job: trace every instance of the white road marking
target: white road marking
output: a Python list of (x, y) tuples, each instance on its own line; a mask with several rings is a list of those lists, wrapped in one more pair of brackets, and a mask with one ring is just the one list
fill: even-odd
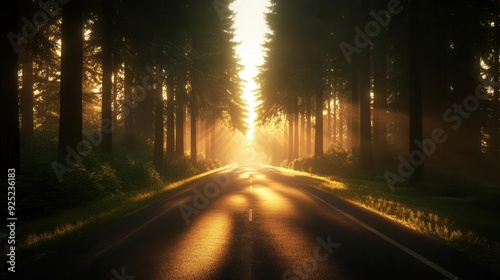
[(252, 209), (249, 209), (249, 220), (251, 223), (252, 219)]
[(251, 185), (250, 187), (250, 191), (253, 191), (253, 189)]
[(363, 222), (327, 202), (315, 195), (306, 190), (291, 180), (287, 177), (286, 177), (289, 181), (291, 183), (317, 199), (321, 201), (330, 207), (351, 220), (385, 240), (410, 255), (443, 275), (449, 279), (456, 280), (461, 280), (459, 277), (450, 272), (431, 261), (426, 258), (403, 245), (375, 229)]

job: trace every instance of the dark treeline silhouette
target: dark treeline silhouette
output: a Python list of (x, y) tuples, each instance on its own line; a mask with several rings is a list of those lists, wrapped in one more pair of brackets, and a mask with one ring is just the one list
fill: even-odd
[[(310, 171), (314, 164), (296, 158), (312, 156), (325, 165), (338, 166), (339, 162), (321, 161), (325, 152), (332, 158), (334, 153), (345, 153), (362, 176), (372, 178), (383, 175), (392, 187), (401, 183), (417, 186), (429, 177), (480, 179), (497, 186), (499, 181), (497, 172), (500, 166), (499, 75), (500, 2), (496, 1), (408, 1), (386, 0), (360, 1), (337, 1), (273, 0), (267, 18), (271, 31), (266, 40), (266, 58), (257, 81), (260, 85), (259, 121), (284, 133), (281, 152), (267, 155), (276, 163), (285, 160), (294, 167)], [(321, 172), (341, 172), (336, 168), (318, 167)]]
[[(183, 0), (156, 1), (110, 0), (74, 0), (61, 4), (57, 1), (39, 1), (23, 0), (14, 2), (16, 9), (9, 13), (3, 26), (2, 53), (1, 140), (3, 168), (17, 168), (19, 176), (24, 176), (26, 187), (23, 194), (58, 192), (71, 187), (63, 180), (80, 178), (72, 171), (79, 170), (93, 175), (92, 168), (104, 168), (106, 160), (113, 164), (125, 164), (122, 160), (135, 152), (140, 160), (151, 161), (158, 171), (178, 176), (187, 172), (202, 159), (227, 160), (230, 156), (226, 149), (231, 149), (235, 130), (247, 132), (246, 112), (239, 75), (241, 66), (235, 52), (233, 22), (234, 14), (226, 7), (214, 5), (211, 1)], [(189, 159), (192, 165), (176, 166), (184, 171), (178, 173), (172, 164)], [(92, 157), (100, 157), (96, 163)], [(126, 161), (132, 167), (134, 161)]]

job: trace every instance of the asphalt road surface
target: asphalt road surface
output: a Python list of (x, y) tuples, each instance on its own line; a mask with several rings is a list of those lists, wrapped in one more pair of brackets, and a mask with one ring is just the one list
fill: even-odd
[(159, 279), (440, 279), (500, 279), (497, 275), (458, 251), (408, 229), (374, 213), (353, 205), (335, 196), (310, 186), (303, 178), (286, 175), (269, 166), (257, 165), (253, 166), (235, 166), (214, 175), (205, 177), (192, 183), (189, 189), (135, 213), (97, 232), (70, 244), (63, 249), (17, 269), (17, 279), (92, 279), (122, 280)]

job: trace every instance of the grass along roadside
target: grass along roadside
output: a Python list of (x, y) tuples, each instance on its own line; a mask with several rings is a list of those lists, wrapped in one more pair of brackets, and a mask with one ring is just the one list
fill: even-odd
[[(221, 171), (227, 168), (226, 166), (200, 174), (175, 182), (160, 187), (156, 186), (138, 191), (137, 190), (110, 196), (92, 205), (73, 209), (31, 221), (17, 226), (17, 255), (24, 256), (18, 259), (17, 266), (29, 261), (40, 257), (51, 251), (56, 250), (66, 243), (74, 239), (88, 234), (103, 226), (150, 205), (164, 198), (173, 196), (186, 188), (189, 183), (213, 173)], [(4, 258), (6, 254), (2, 254)]]
[(377, 182), (354, 179), (347, 179), (332, 177), (325, 177), (304, 172), (281, 168), (276, 168), (284, 173), (307, 181), (317, 187), (328, 191), (355, 204), (389, 218), (414, 230), (436, 238), (472, 255), (482, 261), (495, 266), (500, 266), (500, 227), (498, 223), (499, 212), (483, 208), (470, 197), (458, 198), (429, 196), (423, 194), (418, 190), (410, 188), (402, 188), (393, 193), (384, 182)]

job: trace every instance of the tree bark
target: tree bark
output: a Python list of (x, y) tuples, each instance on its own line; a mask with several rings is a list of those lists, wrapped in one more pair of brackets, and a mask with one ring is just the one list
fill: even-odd
[(306, 155), (305, 151), (306, 145), (305, 133), (306, 129), (305, 120), (305, 110), (303, 106), (301, 111), (300, 118), (300, 132), (299, 136), (300, 138), (300, 142), (299, 157), (305, 157)]
[(210, 159), (210, 147), (211, 149), (210, 140), (210, 125), (208, 120), (206, 118), (205, 121), (203, 123), (203, 136), (205, 152), (205, 159)]
[(217, 120), (214, 118), (210, 123), (210, 158), (215, 160), (218, 154), (217, 153), (216, 148), (217, 150), (216, 135), (217, 135), (216, 130), (217, 124)]
[(102, 108), (101, 131), (102, 136), (101, 151), (108, 154), (112, 154), (112, 129), (109, 128), (110, 124), (114, 127), (112, 112), (112, 83), (113, 67), (112, 63), (113, 47), (113, 1), (103, 1), (102, 26), (101, 24), (102, 32), (102, 65), (103, 69), (102, 84)]
[(479, 6), (460, 2), (453, 6), (454, 10), (454, 37), (456, 38), (454, 46), (454, 83), (453, 102), (462, 107), (463, 114), (460, 125), (449, 134), (450, 141), (453, 148), (451, 156), (456, 160), (452, 160), (453, 167), (459, 175), (466, 172), (471, 176), (480, 176), (484, 172), (484, 168), (479, 168), (479, 164), (484, 160), (482, 152), (482, 131), (481, 133), (482, 119), (480, 108), (484, 107), (483, 101), (479, 100), (477, 108), (470, 104), (466, 105), (466, 101), (470, 95), (474, 93), (478, 82), (477, 78), (479, 74), (479, 51), (477, 48), (476, 35), (480, 28), (480, 21), (477, 17)]
[(294, 158), (298, 158), (299, 156), (299, 149), (300, 145), (299, 136), (299, 114), (298, 109), (297, 111), (294, 115), (294, 145), (293, 154)]
[(288, 118), (288, 162), (290, 163), (293, 161), (294, 157), (293, 158), (294, 150), (294, 138), (293, 123), (293, 119), (290, 115)]
[(373, 141), (375, 149), (379, 149), (386, 146), (387, 138), (387, 47), (386, 38), (382, 38), (377, 41), (374, 47), (374, 96), (373, 135)]
[(365, 171), (372, 170), (372, 151), (371, 128), (371, 115), (370, 100), (371, 102), (370, 91), (371, 87), (370, 80), (370, 52), (368, 48), (360, 54), (359, 90), (360, 136), (360, 162), (361, 168)]
[(33, 87), (34, 83), (33, 70), (33, 61), (32, 57), (26, 57), (22, 64), (22, 89), (20, 101), (21, 107), (21, 131), (22, 137), (24, 137), (26, 141), (30, 141), (33, 135), (33, 128), (34, 124), (33, 109), (34, 104), (33, 101)]
[(184, 112), (184, 98), (182, 90), (183, 85), (178, 84), (178, 90), (176, 93), (176, 117), (175, 115), (176, 122), (175, 127), (176, 125), (176, 141), (175, 152), (176, 158), (182, 158), (184, 155), (184, 123), (185, 119)]
[(289, 159), (289, 151), (289, 136), (287, 120), (285, 120), (283, 127), (283, 150), (282, 154), (283, 154), (282, 160)]
[[(1, 164), (2, 172), (12, 173), (20, 173), (20, 137), (19, 124), (18, 101), (17, 83), (18, 79), (18, 58), (17, 53), (9, 41), (7, 34), (18, 34), (18, 1), (13, 1), (10, 5), (9, 12), (4, 13), (1, 29), (3, 34), (0, 52), (2, 64), (0, 67), (0, 84), (2, 91), (0, 95), (0, 140)], [(8, 171), (12, 168), (16, 170), (13, 172)]]
[(339, 114), (338, 127), (338, 141), (341, 148), (345, 147), (344, 146), (344, 125), (345, 109), (345, 105), (343, 101), (339, 100), (339, 105), (338, 110)]
[(351, 82), (351, 102), (349, 110), (350, 112), (348, 131), (348, 142), (350, 148), (355, 148), (359, 147), (359, 86), (359, 80), (358, 58), (354, 57), (351, 64), (351, 68), (350, 72), (351, 76), (350, 78)]
[(310, 156), (311, 155), (312, 145), (311, 146), (312, 138), (311, 132), (312, 128), (312, 124), (311, 117), (312, 117), (311, 110), (311, 97), (307, 97), (306, 100), (306, 131), (305, 135), (306, 139), (306, 156)]
[(316, 89), (316, 103), (315, 116), (316, 120), (315, 131), (314, 157), (319, 157), (323, 155), (323, 91), (321, 87), (320, 87)]
[(334, 143), (338, 143), (337, 133), (338, 127), (338, 123), (337, 119), (338, 115), (338, 107), (337, 103), (338, 93), (334, 91), (332, 96), (333, 96), (332, 100), (333, 100), (332, 124), (331, 139), (332, 139), (330, 144)]
[[(500, 159), (500, 87), (495, 85), (494, 89), (493, 100), (492, 104), (493, 108), (492, 134), (491, 141), (491, 153), (494, 159)], [(500, 83), (500, 24), (500, 13), (497, 13), (495, 20), (495, 37), (496, 47), (494, 50), (494, 64), (493, 71), (494, 83)], [(497, 4), (497, 11), (500, 11), (500, 4)]]
[(112, 104), (113, 102), (112, 111), (112, 119), (114, 124), (118, 126), (118, 113), (119, 109), (118, 102), (118, 82), (117, 82), (119, 78), (119, 70), (117, 67), (113, 72), (113, 79), (114, 83), (112, 89)]
[(191, 104), (191, 109), (190, 113), (191, 121), (191, 160), (193, 163), (197, 162), (197, 123), (196, 125), (197, 119), (197, 109), (195, 104)]
[[(163, 110), (164, 106), (163, 93), (162, 88), (163, 90), (163, 84), (158, 80), (156, 84), (155, 95), (155, 131), (154, 150), (154, 154), (153, 159), (154, 163), (157, 168), (161, 168), (163, 165), (164, 139), (164, 117)], [(156, 69), (156, 71), (161, 71), (161, 69)]]
[(134, 115), (133, 117), (134, 111), (134, 105), (135, 105), (132, 101), (132, 85), (131, 81), (129, 65), (126, 64), (124, 71), (124, 99), (122, 103), (122, 116), (124, 124), (125, 144), (126, 148), (132, 150), (134, 146)]
[(137, 95), (141, 96), (145, 95), (145, 98), (141, 101), (137, 103), (137, 107), (134, 113), (135, 123), (135, 127), (140, 136), (145, 139), (149, 140), (153, 139), (154, 135), (153, 125), (154, 113), (154, 95), (155, 97), (154, 89), (149, 85), (144, 86), (136, 86), (135, 89)]
[(411, 3), (410, 14), (410, 42), (408, 51), (409, 51), (410, 64), (409, 71), (409, 117), (409, 157), (411, 162), (417, 158), (413, 156), (420, 152), (422, 164), (412, 164), (415, 169), (413, 173), (409, 176), (409, 182), (410, 186), (414, 187), (424, 180), (424, 163), (425, 155), (420, 147), (416, 143), (416, 141), (422, 141), (423, 137), (422, 118), (422, 94), (421, 90), (420, 43), (421, 38), (420, 34), (418, 16), (420, 11), (418, 3)]
[(327, 144), (327, 148), (331, 144), (333, 140), (332, 127), (332, 111), (330, 94), (329, 93), (327, 100), (326, 104), (327, 104)]
[(175, 133), (174, 129), (175, 125), (174, 114), (174, 78), (170, 73), (167, 77), (167, 106), (166, 110), (167, 118), (167, 138), (166, 157), (170, 159), (174, 158), (175, 148)]
[(58, 148), (60, 158), (64, 158), (70, 148), (77, 152), (77, 146), (82, 140), (82, 66), (83, 60), (82, 49), (83, 45), (82, 28), (82, 0), (73, 0), (62, 6), (62, 31), (61, 38), (62, 43), (61, 56), (61, 74), (60, 97), (59, 139)]

